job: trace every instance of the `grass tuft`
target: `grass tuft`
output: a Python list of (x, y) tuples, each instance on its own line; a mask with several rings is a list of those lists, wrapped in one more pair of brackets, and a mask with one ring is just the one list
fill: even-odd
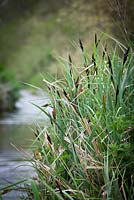
[[(95, 35), (94, 47), (92, 56), (90, 57), (81, 40), (78, 41), (82, 52), (83, 60), (82, 66), (76, 68), (69, 54), (69, 62), (65, 65), (66, 70), (64, 79), (51, 82), (45, 79), (44, 81), (47, 86), (50, 98), (50, 102), (43, 107), (36, 106), (50, 118), (50, 126), (46, 129), (38, 133), (38, 147), (37, 151), (39, 156), (33, 160), (34, 165), (38, 174), (39, 179), (37, 188), (33, 185), (35, 195), (39, 192), (41, 199), (53, 200), (58, 199), (70, 200), (101, 199), (122, 199), (133, 199), (134, 191), (133, 192), (134, 162), (134, 148), (133, 143), (134, 139), (133, 135), (134, 129), (134, 75), (134, 55), (131, 47), (127, 48), (117, 42), (116, 47), (113, 52), (108, 52), (107, 48), (103, 46), (102, 42), (97, 39), (97, 35)], [(122, 55), (118, 51), (118, 43), (122, 50)], [(47, 112), (47, 107), (51, 107), (51, 112)]]

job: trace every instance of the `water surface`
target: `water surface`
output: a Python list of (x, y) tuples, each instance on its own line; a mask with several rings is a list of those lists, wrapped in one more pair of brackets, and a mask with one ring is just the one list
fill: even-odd
[[(28, 158), (28, 154), (32, 157), (31, 151), (29, 148), (35, 138), (32, 130), (38, 125), (38, 127), (41, 123), (44, 127), (48, 120), (44, 114), (35, 106), (32, 103), (36, 104), (40, 106), (44, 105), (48, 101), (48, 97), (45, 93), (40, 91), (39, 94), (35, 95), (28, 91), (22, 89), (20, 96), (20, 98), (16, 104), (16, 110), (12, 113), (5, 113), (3, 117), (0, 120), (0, 188), (9, 184), (25, 178), (31, 177), (35, 175), (34, 170), (29, 162), (25, 160)], [(25, 194), (21, 192), (12, 191), (2, 196), (4, 200), (18, 200), (20, 196)]]

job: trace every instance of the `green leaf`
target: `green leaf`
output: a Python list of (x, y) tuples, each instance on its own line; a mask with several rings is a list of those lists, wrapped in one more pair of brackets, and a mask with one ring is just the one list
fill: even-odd
[(34, 197), (34, 200), (40, 200), (39, 191), (34, 181), (31, 181), (31, 186)]

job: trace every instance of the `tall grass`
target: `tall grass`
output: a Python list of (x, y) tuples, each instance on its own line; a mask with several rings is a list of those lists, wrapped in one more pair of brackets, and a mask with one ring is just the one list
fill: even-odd
[[(41, 199), (54, 200), (58, 199), (65, 200), (105, 199), (110, 200), (121, 199), (130, 200), (134, 199), (134, 148), (133, 144), (134, 138), (134, 84), (134, 54), (130, 47), (127, 48), (117, 41), (114, 48), (111, 53), (106, 49), (95, 34), (95, 38), (92, 57), (88, 54), (88, 50), (84, 48), (82, 41), (79, 39), (80, 48), (83, 60), (80, 66), (75, 66), (70, 55), (69, 60), (65, 65), (65, 76), (63, 80), (58, 80), (51, 82), (44, 80), (47, 86), (50, 97), (50, 104), (47, 104), (43, 107), (38, 107), (50, 118), (50, 126), (42, 130), (36, 134), (38, 145), (33, 161), (33, 164), (38, 174), (38, 180), (36, 185), (32, 184), (36, 190), (36, 196)], [(52, 112), (48, 112), (46, 107), (52, 107)], [(122, 56), (117, 52), (122, 49)]]

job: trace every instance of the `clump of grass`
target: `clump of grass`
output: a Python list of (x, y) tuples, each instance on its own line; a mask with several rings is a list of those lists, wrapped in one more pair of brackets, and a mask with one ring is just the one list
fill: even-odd
[[(82, 66), (79, 69), (72, 61), (71, 56), (69, 56), (69, 62), (65, 64), (66, 70), (64, 80), (58, 80), (51, 82), (44, 80), (48, 88), (48, 92), (50, 96), (50, 103), (42, 107), (38, 107), (50, 118), (50, 126), (36, 133), (37, 148), (33, 162), (34, 166), (37, 171), (39, 180), (34, 188), (36, 188), (36, 195), (42, 199), (52, 200), (59, 199), (63, 200), (107, 199), (134, 199), (133, 183), (134, 173), (134, 148), (133, 144), (134, 138), (134, 85), (134, 55), (130, 47), (127, 48), (119, 42), (117, 42), (113, 51), (109, 53), (95, 34), (94, 48), (91, 58), (80, 39), (79, 42), (83, 58)], [(122, 57), (118, 53), (118, 48), (122, 49)], [(51, 112), (48, 112), (46, 107), (51, 107)]]

